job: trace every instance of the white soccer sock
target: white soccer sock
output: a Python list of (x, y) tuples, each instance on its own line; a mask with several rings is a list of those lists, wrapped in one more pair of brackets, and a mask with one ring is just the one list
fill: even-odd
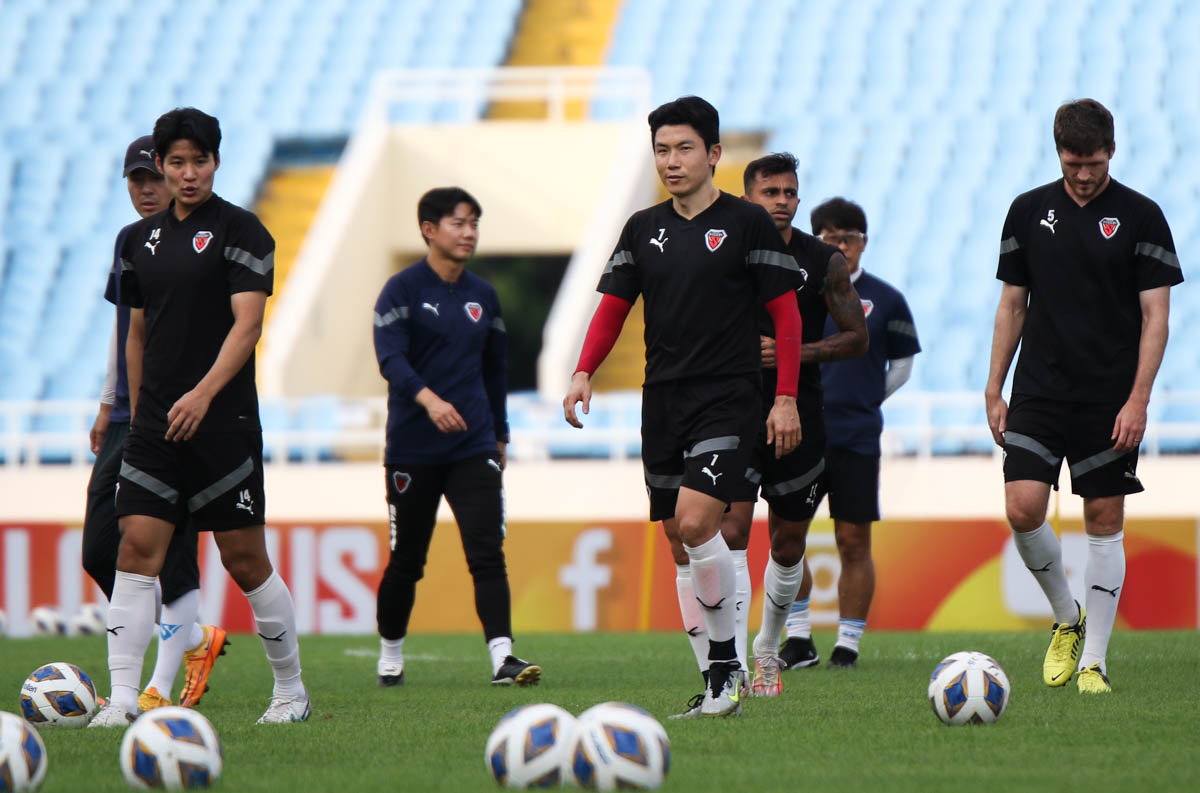
[(755, 639), (754, 650), (756, 655), (778, 652), (779, 639), (789, 612), (799, 590), (803, 576), (803, 556), (797, 564), (790, 567), (783, 567), (770, 555), (765, 568), (763, 584), (763, 604), (760, 630)]
[(843, 618), (839, 620), (838, 632), (835, 647), (843, 647), (857, 653), (859, 652), (859, 644), (866, 625), (866, 620)]
[(696, 547), (683, 546), (689, 555), (693, 590), (701, 607), (710, 642), (733, 642), (735, 632), (735, 577), (732, 557), (723, 536), (718, 531), (713, 538)]
[(203, 627), (199, 624), (197, 615), (197, 619), (193, 623), (188, 633), (187, 650), (194, 650), (198, 648), (204, 640), (204, 634)]
[(683, 626), (701, 672), (705, 671), (709, 668), (708, 653), (708, 636), (703, 614), (693, 590), (690, 565), (677, 565), (676, 588)]
[(735, 574), (735, 645), (738, 659), (743, 671), (749, 674), (749, 668), (747, 664), (748, 614), (751, 602), (751, 580), (747, 559), (747, 553), (746, 549), (736, 550), (731, 549)]
[(163, 604), (163, 598), (161, 584), (159, 580), (155, 577), (154, 584), (155, 605), (154, 618), (154, 624), (160, 624), (161, 620), (161, 615)]
[(153, 632), (155, 595), (155, 578), (117, 570), (115, 575), (113, 591), (108, 610), (106, 627), (112, 702), (131, 713), (137, 714), (137, 701), (144, 656)]
[(496, 637), (488, 642), (488, 647), (491, 659), (494, 675), (498, 673), (506, 658), (512, 654), (512, 647), (513, 641), (511, 637)]
[(194, 629), (199, 630), (202, 640), (203, 634), (196, 622), (199, 611), (200, 599), (199, 589), (192, 589), (171, 603), (164, 605), (160, 616), (158, 650), (155, 667), (149, 686), (155, 687), (159, 694), (170, 699), (176, 675), (186, 651), (197, 645), (200, 641), (191, 641)]
[(793, 601), (786, 622), (787, 638), (811, 638), (811, 622), (808, 598)]
[(273, 696), (302, 696), (304, 692), (302, 681), (293, 600), (286, 585), (274, 570), (266, 581), (253, 591), (245, 593), (253, 612), (258, 632), (274, 674)]
[(1087, 623), (1083, 648), (1079, 664), (1079, 670), (1096, 663), (1100, 663), (1102, 672), (1106, 672), (1106, 651), (1113, 629), (1126, 569), (1126, 560), (1123, 544), (1123, 531), (1111, 536), (1088, 536), (1088, 560), (1085, 574)]
[(1075, 600), (1071, 593), (1062, 561), (1061, 545), (1053, 530), (1047, 522), (1030, 532), (1013, 532), (1014, 542), (1020, 556), (1043, 590), (1048, 599), (1057, 623), (1073, 624), (1078, 621), (1079, 613)]
[(393, 640), (385, 639), (381, 637), (380, 642), (380, 662), (387, 664), (400, 664), (402, 667), (404, 662), (403, 653), (403, 646), (405, 637)]

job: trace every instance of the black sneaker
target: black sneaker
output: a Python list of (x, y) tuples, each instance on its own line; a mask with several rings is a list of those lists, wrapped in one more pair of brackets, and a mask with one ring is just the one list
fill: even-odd
[(779, 653), (784, 669), (802, 668), (816, 665), (819, 661), (819, 657), (813, 641), (811, 637), (789, 637), (781, 647)]
[(839, 646), (835, 646), (827, 663), (827, 668), (834, 669), (852, 669), (856, 668), (858, 653), (845, 647)]
[(524, 661), (509, 654), (504, 661), (492, 680), (492, 684), (508, 686), (514, 684), (520, 687), (525, 687), (535, 685), (540, 681), (541, 667)]

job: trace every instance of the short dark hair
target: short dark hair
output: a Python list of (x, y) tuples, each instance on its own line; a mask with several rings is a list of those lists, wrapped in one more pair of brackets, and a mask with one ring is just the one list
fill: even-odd
[(204, 153), (219, 156), (219, 146), (222, 139), (218, 119), (192, 107), (170, 110), (158, 118), (154, 126), (153, 135), (154, 147), (159, 157), (166, 158), (170, 145), (179, 140), (189, 140)]
[(418, 228), (427, 221), (437, 226), (444, 217), (452, 215), (459, 204), (466, 203), (470, 206), (477, 218), (482, 217), (482, 209), (479, 203), (471, 194), (459, 187), (442, 187), (431, 189), (421, 196), (417, 204)]
[(648, 121), (651, 131), (652, 143), (659, 128), (668, 125), (689, 125), (699, 134), (707, 149), (720, 142), (719, 133), (719, 115), (715, 107), (705, 100), (697, 96), (685, 96), (659, 106), (648, 115)]
[(1103, 149), (1111, 154), (1115, 148), (1114, 123), (1112, 114), (1104, 105), (1093, 99), (1085, 98), (1063, 104), (1057, 109), (1052, 128), (1057, 151), (1067, 151), (1082, 157)]
[(758, 176), (769, 177), (782, 174), (796, 174), (799, 166), (797, 158), (789, 152), (779, 152), (769, 154), (754, 160), (747, 165), (743, 177), (744, 194), (749, 195), (752, 186)]
[(861, 232), (865, 235), (867, 231), (867, 221), (865, 213), (861, 206), (844, 198), (837, 197), (827, 200), (815, 207), (810, 214), (812, 233), (816, 235), (826, 228), (833, 228), (841, 230), (856, 230)]

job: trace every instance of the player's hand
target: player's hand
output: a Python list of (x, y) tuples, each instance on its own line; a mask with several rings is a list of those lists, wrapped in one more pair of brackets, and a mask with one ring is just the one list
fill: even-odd
[(434, 395), (426, 401), (425, 408), (430, 419), (441, 433), (450, 433), (466, 431), (468, 427), (465, 421), (452, 404)]
[(167, 415), (168, 428), (164, 439), (174, 441), (188, 441), (194, 436), (210, 405), (212, 399), (197, 389), (193, 389), (179, 398), (170, 409)]
[(776, 459), (780, 458), (794, 450), (800, 444), (802, 437), (801, 426), (794, 397), (786, 396), (776, 396), (774, 404), (766, 420), (767, 438), (767, 444), (774, 444)]
[(89, 437), (90, 449), (94, 455), (98, 455), (104, 437), (110, 422), (111, 405), (102, 403), (101, 402), (98, 413), (89, 433)]
[(582, 413), (586, 415), (589, 411), (591, 394), (590, 377), (586, 372), (578, 371), (572, 377), (570, 387), (563, 401), (564, 416), (566, 421), (573, 427), (582, 428), (583, 424), (576, 415), (575, 405), (582, 401)]
[(776, 344), (774, 338), (760, 335), (762, 362), (763, 368), (776, 368)]
[(1000, 394), (991, 394), (985, 393), (985, 400), (988, 423), (994, 442), (1001, 448), (1005, 447), (1004, 435), (1006, 431), (1008, 406)]
[(499, 454), (499, 461), (500, 471), (505, 471), (507, 462), (506, 451), (507, 443), (499, 440), (497, 443)]
[(1123, 405), (1116, 418), (1112, 434), (1115, 450), (1124, 453), (1132, 451), (1139, 447), (1144, 436), (1147, 423), (1147, 408), (1146, 403), (1132, 397)]

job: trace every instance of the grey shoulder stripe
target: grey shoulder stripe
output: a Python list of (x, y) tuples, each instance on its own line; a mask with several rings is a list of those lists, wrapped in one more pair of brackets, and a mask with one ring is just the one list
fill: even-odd
[(495, 330), (502, 333), (506, 333), (506, 327), (504, 322), (501, 317), (497, 317), (492, 320), (490, 327)]
[(1169, 266), (1173, 267), (1177, 269), (1182, 269), (1177, 255), (1161, 246), (1152, 243), (1144, 242), (1138, 242), (1135, 248), (1135, 254), (1142, 255), (1158, 260)]
[(754, 249), (749, 252), (747, 259), (748, 263), (753, 264), (763, 264), (771, 266), (775, 266), (794, 271), (799, 272), (800, 268), (796, 261), (790, 254), (764, 249)]
[(1106, 450), (1086, 458), (1070, 466), (1072, 477), (1079, 477), (1083, 475), (1117, 460), (1124, 456), (1127, 452), (1119, 452), (1112, 448)]
[(179, 496), (178, 491), (154, 477), (134, 467), (127, 462), (123, 461), (120, 470), (120, 477), (124, 478), (172, 504), (177, 503)]
[(892, 320), (886, 324), (887, 331), (909, 336), (913, 338), (917, 338), (917, 333), (913, 323), (901, 320)]
[(614, 253), (604, 268), (604, 274), (610, 273), (616, 266), (624, 264), (633, 265), (634, 261), (632, 254), (628, 251), (622, 250)]
[(207, 505), (218, 497), (231, 490), (253, 472), (254, 466), (252, 458), (248, 457), (245, 461), (232, 471), (208, 487), (192, 496), (187, 503), (189, 512), (195, 512)]
[(819, 462), (806, 472), (795, 478), (775, 484), (763, 484), (762, 489), (764, 495), (784, 495), (805, 489), (810, 486), (825, 469), (825, 461), (823, 457)]
[(274, 251), (269, 252), (266, 257), (261, 259), (254, 256), (247, 251), (234, 247), (226, 247), (224, 251), (224, 258), (235, 263), (243, 265), (257, 274), (264, 275), (272, 270), (274, 265)]
[(728, 450), (737, 449), (739, 445), (739, 437), (735, 435), (721, 436), (708, 439), (697, 442), (693, 447), (684, 454), (685, 457), (695, 457), (712, 452), (716, 452)]
[(1062, 458), (1053, 454), (1048, 448), (1032, 437), (1011, 431), (1007, 431), (1004, 435), (1005, 448), (1009, 447), (1022, 448), (1040, 457), (1051, 466), (1058, 466)]
[(377, 312), (374, 313), (374, 323), (376, 327), (384, 327), (402, 319), (408, 319), (410, 311), (409, 307), (404, 306), (395, 307), (390, 311), (385, 314), (381, 315)]
[(1020, 244), (1015, 237), (1010, 237), (1001, 241), (1000, 250), (1000, 255), (1004, 255), (1020, 248)]

